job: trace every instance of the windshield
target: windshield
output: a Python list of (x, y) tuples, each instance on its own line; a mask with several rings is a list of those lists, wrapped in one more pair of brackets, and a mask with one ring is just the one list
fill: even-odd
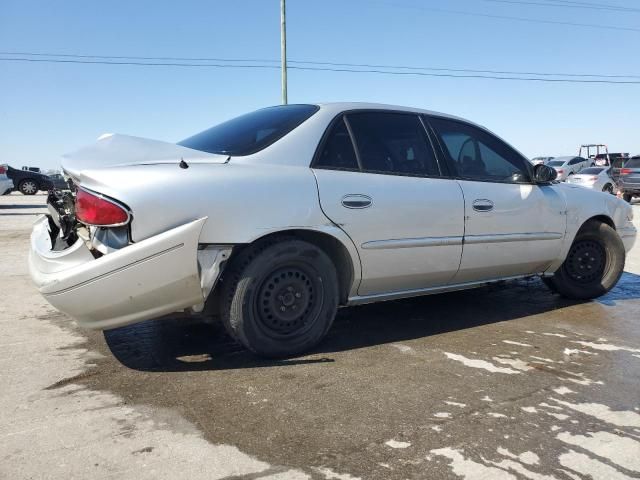
[(558, 166), (562, 166), (566, 162), (562, 161), (554, 160), (556, 161), (551, 161), (547, 163), (548, 166), (552, 166), (553, 167)]
[(581, 175), (584, 174), (588, 174), (595, 175), (599, 174), (605, 169), (603, 168), (587, 168), (582, 170), (578, 173)]
[(253, 154), (269, 146), (287, 134), (312, 116), (320, 108), (314, 105), (283, 105), (258, 110), (233, 119), (218, 125), (179, 142), (178, 145), (215, 154), (223, 154), (233, 156), (241, 156)]

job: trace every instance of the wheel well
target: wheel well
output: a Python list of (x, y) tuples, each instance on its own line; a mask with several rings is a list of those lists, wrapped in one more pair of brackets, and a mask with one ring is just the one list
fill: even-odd
[(615, 230), (616, 229), (615, 224), (611, 218), (605, 215), (598, 215), (588, 219), (586, 222), (584, 222), (580, 229), (580, 230), (584, 229), (587, 225), (594, 223), (602, 223), (606, 224)]
[[(332, 261), (336, 269), (338, 275), (340, 299), (339, 304), (343, 305), (347, 303), (349, 292), (354, 279), (354, 266), (350, 255), (346, 247), (338, 240), (334, 237), (328, 234), (320, 232), (308, 230), (297, 229), (276, 232), (261, 237), (249, 244), (245, 244), (234, 247), (232, 254), (224, 267), (228, 266), (239, 253), (246, 248), (260, 243), (289, 238), (296, 238), (312, 244), (323, 250), (329, 257)], [(210, 314), (215, 314), (219, 307), (220, 281), (217, 286), (206, 301), (206, 312)], [(224, 277), (224, 269), (222, 274)]]

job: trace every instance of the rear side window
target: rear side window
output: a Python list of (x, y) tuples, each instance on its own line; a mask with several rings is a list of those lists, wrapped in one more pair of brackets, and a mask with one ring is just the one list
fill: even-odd
[(314, 105), (281, 105), (255, 111), (225, 122), (179, 142), (178, 145), (210, 153), (234, 156), (241, 156), (253, 154), (269, 146), (293, 130), (314, 114), (319, 108)]
[(569, 162), (569, 165), (575, 165), (582, 162), (586, 161), (586, 160), (580, 157), (577, 157), (573, 159)]
[(378, 173), (388, 173), (412, 175), (437, 176), (440, 174), (437, 162), (423, 126), (417, 115), (409, 114), (374, 112), (350, 113), (346, 117), (354, 136), (363, 171)]
[(355, 170), (359, 169), (355, 152), (351, 138), (343, 118), (341, 117), (332, 128), (325, 142), (324, 147), (320, 155), (315, 164), (319, 168)]

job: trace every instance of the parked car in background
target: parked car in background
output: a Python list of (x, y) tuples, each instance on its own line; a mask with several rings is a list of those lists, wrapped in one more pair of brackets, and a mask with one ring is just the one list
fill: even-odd
[(54, 173), (56, 174), (52, 174), (48, 175), (49, 179), (51, 180), (53, 184), (53, 188), (61, 190), (69, 190), (69, 186), (63, 175), (58, 173)]
[(0, 165), (0, 195), (4, 195), (10, 193), (13, 188), (13, 182), (7, 175), (7, 165)]
[(550, 161), (554, 159), (556, 157), (535, 157), (531, 159), (531, 162), (534, 166), (540, 164), (546, 164)]
[(573, 184), (599, 191), (609, 193), (613, 195), (617, 192), (617, 187), (611, 175), (612, 167), (589, 167), (584, 169), (568, 178), (567, 182)]
[(582, 157), (565, 156), (561, 157), (557, 157), (553, 160), (547, 163), (547, 165), (555, 169), (557, 173), (557, 181), (564, 181), (571, 176), (579, 172), (583, 169), (594, 165), (594, 161)]
[(271, 357), (294, 355), (316, 346), (331, 328), (338, 306), (356, 305), (475, 287), (495, 282), (539, 274), (553, 291), (574, 299), (590, 299), (604, 294), (616, 285), (622, 273), (625, 256), (637, 237), (631, 207), (620, 199), (570, 185), (553, 183), (557, 172), (545, 165), (532, 166), (522, 154), (483, 127), (453, 116), (411, 108), (371, 104), (341, 103), (318, 105), (285, 105), (259, 110), (228, 121), (175, 144), (123, 135), (102, 136), (97, 143), (64, 157), (63, 171), (75, 184), (74, 192), (52, 192), (48, 199), (50, 214), (33, 224), (29, 262), (32, 279), (48, 302), (90, 329), (111, 329), (178, 311), (203, 312), (219, 315), (229, 333), (252, 352)]
[(14, 190), (20, 191), (23, 195), (33, 195), (40, 191), (46, 191), (53, 188), (53, 182), (48, 176), (41, 173), (30, 170), (20, 170), (7, 166), (7, 176), (12, 180)]
[(622, 192), (623, 199), (628, 202), (631, 202), (634, 197), (640, 196), (640, 155), (637, 155), (626, 161), (620, 171), (618, 186), (620, 191)]

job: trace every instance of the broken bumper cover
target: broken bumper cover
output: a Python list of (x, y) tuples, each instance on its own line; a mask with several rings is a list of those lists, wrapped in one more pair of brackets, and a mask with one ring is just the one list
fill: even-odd
[[(29, 261), (30, 274), (41, 294), (56, 308), (74, 318), (80, 326), (92, 329), (110, 329), (153, 318), (192, 307), (199, 311), (219, 275), (221, 263), (229, 256), (230, 248), (202, 248), (198, 243), (201, 230), (206, 218), (202, 218), (95, 259), (83, 241), (79, 240), (63, 251), (52, 251), (47, 217), (43, 217), (35, 222), (32, 234)], [(206, 271), (202, 271), (200, 260), (204, 260)]]

